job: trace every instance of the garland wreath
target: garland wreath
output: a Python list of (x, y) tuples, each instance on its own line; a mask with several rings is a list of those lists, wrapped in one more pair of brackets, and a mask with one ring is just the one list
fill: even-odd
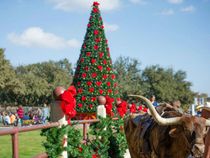
[[(65, 149), (68, 153), (68, 157), (71, 158), (122, 158), (127, 148), (127, 144), (123, 129), (123, 121), (122, 117), (117, 120), (113, 120), (109, 117), (105, 118), (100, 118), (100, 121), (91, 125), (88, 134), (88, 139), (86, 144), (81, 143), (83, 139), (82, 135), (80, 130), (73, 127), (74, 123), (72, 126), (67, 125), (60, 128), (55, 127), (48, 129), (43, 129), (40, 136), (45, 136), (46, 140), (43, 144), (47, 153), (49, 158), (58, 158)], [(67, 132), (68, 138), (67, 140), (69, 145), (65, 148), (63, 148), (63, 137)]]
[[(76, 123), (70, 123), (70, 119), (76, 115), (75, 104), (76, 106), (75, 94), (76, 96), (76, 90), (74, 86), (71, 86), (60, 96), (62, 101), (60, 106), (64, 113), (67, 117), (70, 125), (63, 126), (60, 128), (56, 127), (48, 129), (43, 129), (40, 136), (46, 136), (46, 141), (42, 143), (47, 153), (49, 158), (56, 158), (60, 156), (63, 151), (68, 151), (68, 158), (122, 158), (127, 148), (127, 144), (123, 128), (124, 104), (118, 105), (119, 116), (118, 120), (112, 120), (113, 113), (111, 109), (106, 107), (107, 111), (109, 111), (107, 118), (103, 118), (99, 117), (100, 121), (96, 123), (91, 124), (86, 143), (82, 143), (83, 139), (82, 135), (80, 130), (73, 127)], [(67, 141), (68, 147), (63, 147), (64, 140), (63, 139), (65, 134), (67, 134)], [(110, 105), (107, 107), (112, 106), (113, 100), (110, 100)]]

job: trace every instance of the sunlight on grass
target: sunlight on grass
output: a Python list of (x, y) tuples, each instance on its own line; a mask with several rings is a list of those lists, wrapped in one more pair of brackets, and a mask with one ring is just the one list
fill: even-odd
[[(42, 148), (42, 140), (43, 142), (45, 138), (40, 136), (40, 131), (31, 131), (33, 132), (20, 133), (19, 136), (19, 157), (22, 158), (30, 158), (36, 155), (45, 151), (44, 148), (43, 146)], [(5, 135), (7, 136), (0, 136), (0, 157), (3, 158), (11, 158), (12, 156), (12, 147), (11, 136), (9, 135)]]

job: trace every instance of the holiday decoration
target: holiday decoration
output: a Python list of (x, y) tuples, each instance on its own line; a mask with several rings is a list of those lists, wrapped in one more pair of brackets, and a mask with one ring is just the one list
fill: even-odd
[(67, 90), (62, 93), (60, 97), (62, 102), (61, 103), (61, 108), (66, 116), (68, 121), (76, 115), (76, 111), (75, 109), (76, 105), (76, 101), (75, 97), (76, 93), (76, 90), (74, 86), (70, 86)]
[(61, 100), (61, 94), (63, 94), (65, 90), (66, 89), (60, 86), (59, 86), (55, 88), (53, 92), (53, 97), (54, 95), (55, 100)]
[[(77, 104), (76, 109), (78, 113), (89, 113), (96, 112), (96, 108), (98, 104), (96, 97), (101, 96), (108, 96), (112, 99), (117, 98), (118, 96), (117, 84), (115, 80), (115, 75), (113, 71), (108, 44), (105, 36), (103, 23), (99, 8), (99, 2), (93, 2), (92, 10), (87, 27), (87, 31), (85, 37), (81, 50), (80, 56), (77, 62), (77, 66), (73, 80), (73, 84), (77, 90), (76, 100)], [(113, 108), (111, 104), (109, 104), (108, 107), (110, 115), (112, 115), (112, 108)]]

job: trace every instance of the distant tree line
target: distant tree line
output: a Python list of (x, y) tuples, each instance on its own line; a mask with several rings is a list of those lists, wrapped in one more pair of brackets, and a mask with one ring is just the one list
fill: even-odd
[[(25, 106), (37, 106), (41, 105), (45, 102), (52, 102), (52, 92), (54, 88), (58, 86), (62, 86), (66, 88), (71, 84), (73, 77), (73, 71), (72, 64), (66, 59), (58, 61), (51, 61), (38, 63), (27, 65), (22, 65), (17, 67), (13, 67), (9, 61), (5, 59), (4, 53), (4, 49), (0, 49), (0, 105), (16, 105), (21, 104)], [(190, 89), (192, 84), (188, 81), (186, 81), (186, 72), (180, 70), (175, 72), (172, 68), (164, 68), (158, 65), (149, 66), (144, 69), (141, 68), (141, 64), (138, 60), (127, 57), (120, 57), (116, 59), (113, 65), (117, 80), (119, 85), (118, 84), (119, 91), (122, 97), (124, 97), (128, 94), (140, 94), (148, 97), (153, 94), (155, 95), (158, 101), (163, 101), (167, 102), (172, 101), (178, 99), (185, 105), (190, 105), (193, 101), (194, 92)]]

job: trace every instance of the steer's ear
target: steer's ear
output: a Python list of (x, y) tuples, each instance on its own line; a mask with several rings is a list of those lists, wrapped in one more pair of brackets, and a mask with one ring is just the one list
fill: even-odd
[(178, 137), (178, 136), (180, 132), (181, 131), (177, 128), (173, 128), (169, 131), (169, 135), (172, 137)]

